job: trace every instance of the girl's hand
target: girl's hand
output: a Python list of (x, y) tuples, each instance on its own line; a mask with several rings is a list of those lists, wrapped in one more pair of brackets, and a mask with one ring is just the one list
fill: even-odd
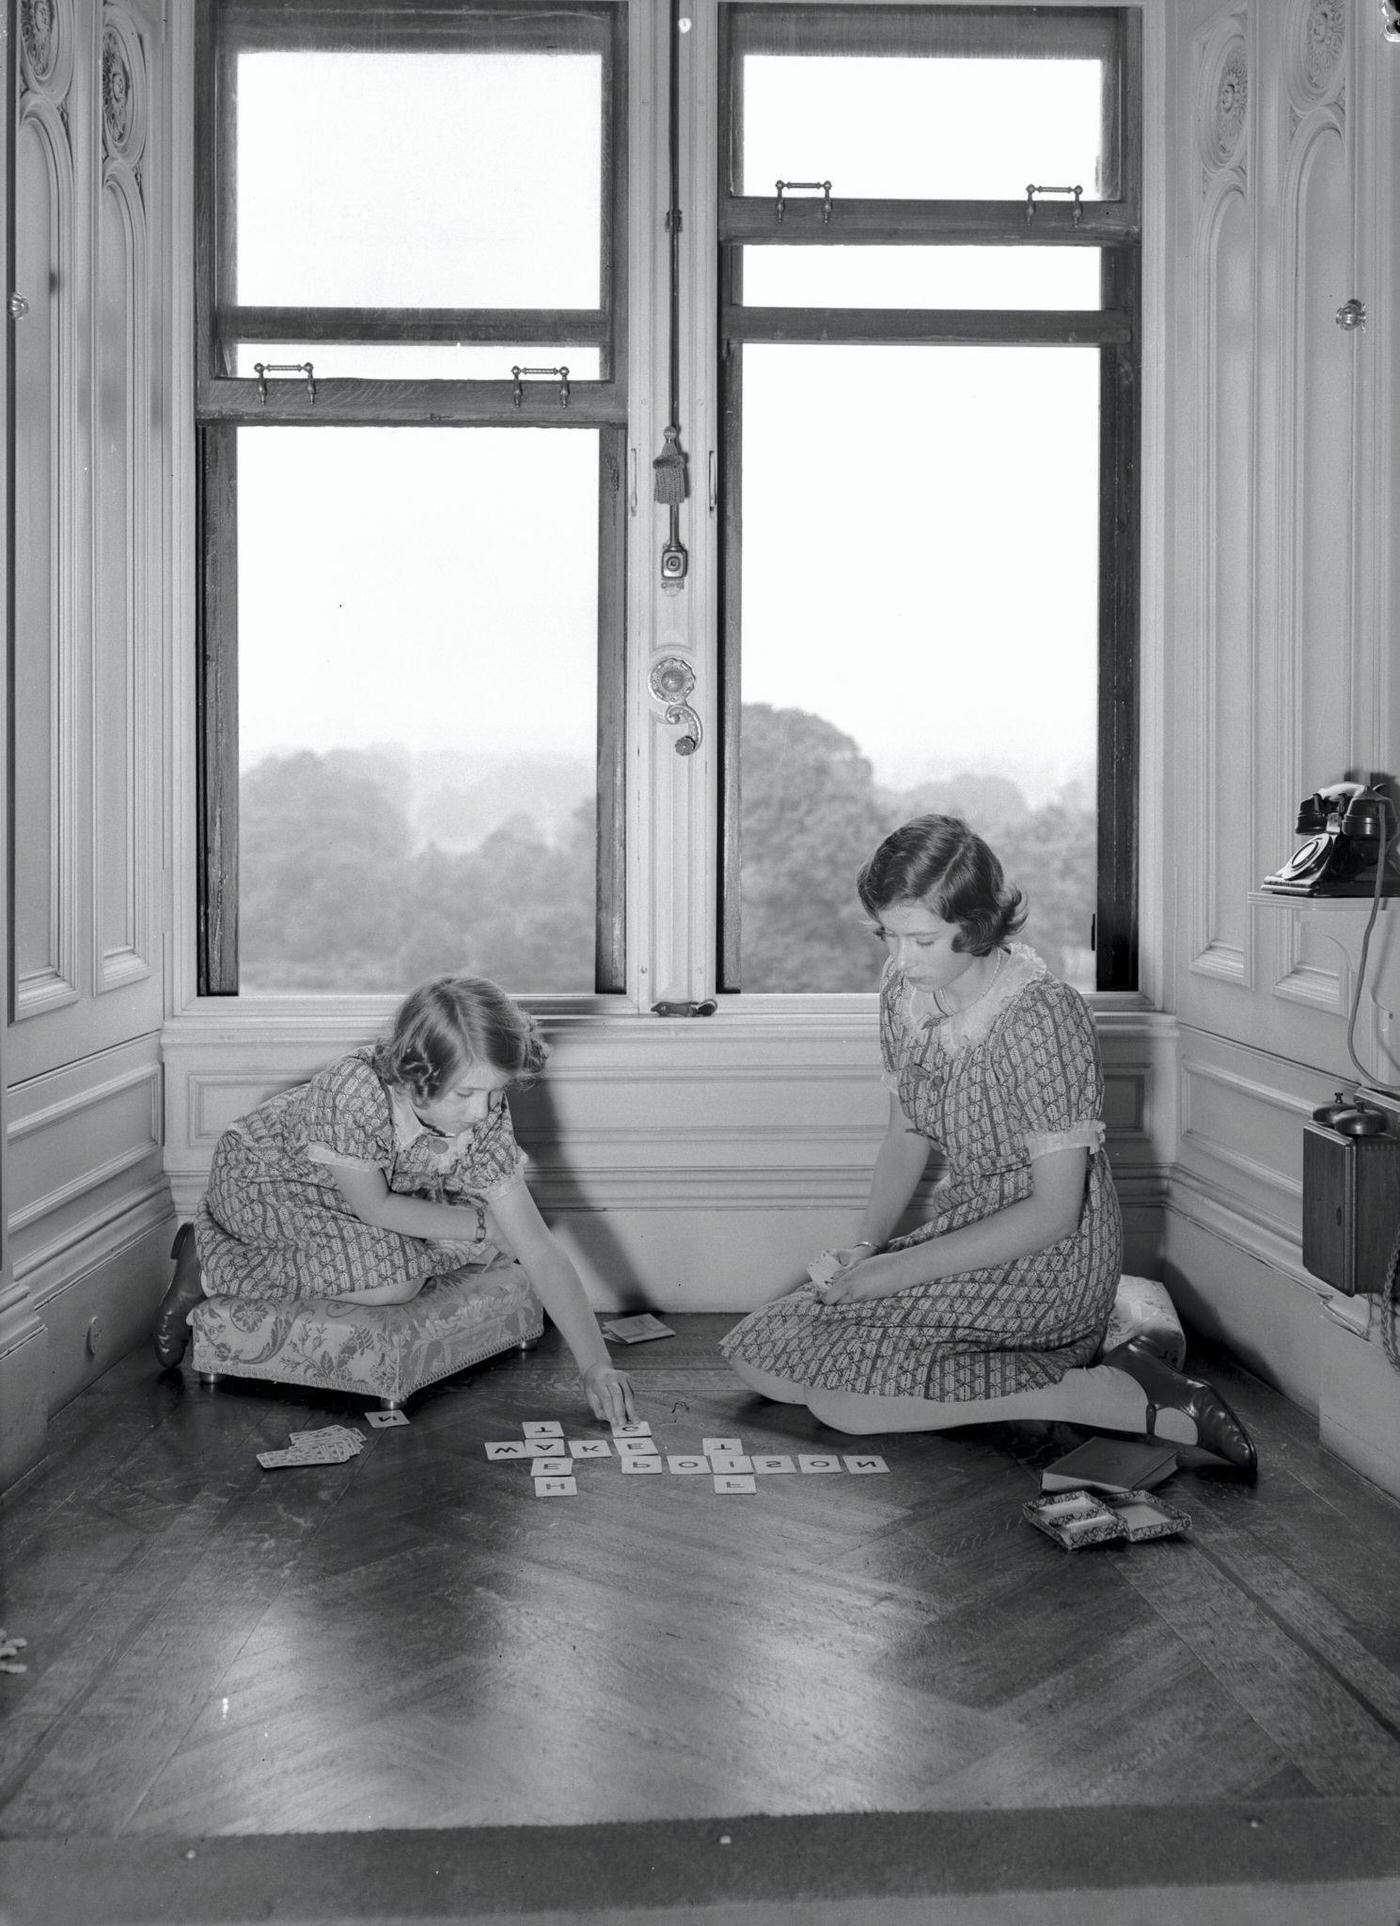
[(828, 1255), (839, 1260), (839, 1265), (827, 1281), (816, 1286), (816, 1296), (822, 1304), (858, 1302), (879, 1294), (877, 1287), (879, 1279), (879, 1260), (869, 1254), (868, 1247), (862, 1247), (832, 1252)]
[(633, 1422), (636, 1416), (631, 1383), (627, 1374), (616, 1369), (609, 1360), (589, 1367), (582, 1375), (582, 1382), (589, 1405), (595, 1417), (610, 1423)]

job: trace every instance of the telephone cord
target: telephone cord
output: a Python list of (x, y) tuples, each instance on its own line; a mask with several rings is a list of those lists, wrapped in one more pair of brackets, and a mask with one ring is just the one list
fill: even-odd
[(1354, 1036), (1364, 983), (1371, 937), (1379, 912), (1386, 869), (1392, 846), (1400, 832), (1400, 824), (1397, 829), (1382, 841), (1378, 855), (1375, 884), (1372, 896), (1370, 914), (1363, 934), (1360, 956), (1346, 1030), (1346, 1045), (1349, 1058), (1366, 1086), (1388, 1096), (1400, 1097), (1400, 1087), (1384, 1083), (1372, 1075), (1361, 1062), (1355, 1049)]
[(1383, 1348), (1394, 1369), (1400, 1373), (1400, 1226), (1398, 1226), (1389, 1257), (1386, 1276), (1377, 1300)]

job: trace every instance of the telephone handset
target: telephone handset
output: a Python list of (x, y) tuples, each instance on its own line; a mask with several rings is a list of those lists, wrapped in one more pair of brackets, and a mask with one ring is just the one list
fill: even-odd
[[(1263, 879), (1264, 890), (1295, 895), (1361, 897), (1400, 894), (1400, 871), (1392, 845), (1395, 828), (1395, 807), (1390, 795), (1351, 780), (1322, 788), (1300, 802), (1296, 830), (1308, 838), (1280, 868)], [(1377, 865), (1384, 864), (1377, 890)]]

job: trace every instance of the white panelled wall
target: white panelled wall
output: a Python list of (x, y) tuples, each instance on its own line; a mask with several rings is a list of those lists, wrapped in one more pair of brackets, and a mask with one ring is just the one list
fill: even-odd
[[(1400, 1383), (1377, 1338), (1374, 1300), (1340, 1298), (1301, 1267), (1302, 1123), (1342, 1082), (1355, 1083), (1345, 1037), (1368, 905), (1300, 907), (1258, 897), (1258, 882), (1291, 852), (1298, 799), (1354, 770), (1398, 772), (1400, 684), (1395, 675), (1396, 323), (1400, 286), (1394, 199), (1400, 45), (1385, 39), (1382, 9), (1366, 0), (1191, 0), (1172, 8), (1167, 134), (1173, 265), (1168, 476), (1172, 517), (1166, 638), (1175, 914), (1174, 1003), (1179, 1025), (1179, 1137), (1165, 1220), (1165, 1274), (1183, 1309), (1317, 1414), (1324, 1441), (1394, 1491), (1400, 1489)], [(1378, 920), (1356, 1032), (1357, 1055), (1379, 1081), (1400, 1085), (1400, 904), (1390, 903)], [(1365, 327), (1344, 328), (1337, 311), (1353, 300), (1365, 305)]]
[[(1145, 9), (1148, 219), (1144, 425), (1142, 995), (1100, 998), (1112, 1160), (1126, 1209), (1130, 1269), (1167, 1277), (1185, 1312), (1318, 1413), (1325, 1441), (1400, 1491), (1399, 1385), (1362, 1314), (1306, 1275), (1300, 1261), (1301, 1121), (1347, 1072), (1344, 1028), (1361, 916), (1253, 903), (1258, 880), (1289, 852), (1297, 798), (1350, 766), (1395, 767), (1397, 690), (1389, 669), (1397, 431), (1393, 377), (1398, 262), (1387, 224), (1397, 147), (1400, 47), (1384, 41), (1375, 0), (1154, 0)], [(169, 1228), (195, 1204), (218, 1132), (238, 1114), (378, 1029), (384, 1000), (200, 999), (195, 990), (194, 476), (191, 385), (192, 7), (53, 3), (20, 9), (14, 282), (32, 307), (8, 332), (16, 368), (14, 881), (4, 1183), (11, 1269), (0, 1287), (1, 1483), (42, 1451), (44, 1417), (145, 1332), (166, 1280)], [(814, 1247), (848, 1232), (884, 1122), (872, 998), (727, 999), (709, 1020), (663, 1020), (644, 1013), (660, 995), (696, 995), (695, 961), (713, 953), (713, 895), (670, 879), (714, 872), (714, 826), (655, 706), (639, 695), (629, 716), (629, 987), (610, 1007), (571, 1005), (550, 1017), (551, 1071), (515, 1108), (541, 1204), (581, 1263), (596, 1305), (743, 1311), (789, 1280)], [(658, 15), (639, 5), (631, 38), (633, 449), (644, 477), (666, 400)], [(687, 510), (691, 573), (678, 595), (661, 593), (644, 490), (630, 533), (629, 641), (637, 690), (653, 654), (683, 654), (695, 664), (708, 755), (715, 729), (716, 527), (697, 502)], [(694, 292), (713, 271), (711, 97), (689, 92), (684, 281)], [(687, 335), (681, 381), (695, 469), (716, 441), (713, 342), (702, 319)], [(696, 0), (687, 60), (701, 63), (723, 0)], [(1357, 1037), (1375, 1063), (1385, 1019), (1368, 998)], [(1346, 333), (1332, 317), (1350, 297), (1366, 301), (1367, 328)], [(1386, 916), (1381, 1002), (1394, 997), (1393, 912)]]
[(100, 5), (55, 1), (15, 8), (18, 47), (7, 42), (7, 99), (14, 118), (14, 243), (9, 275), (15, 462), (11, 554), (10, 875), (4, 1180), (8, 1283), (0, 1299), (0, 1471), (11, 1476), (41, 1450), (46, 1416), (144, 1336), (171, 1208), (163, 1164), (163, 1091), (159, 1031), (169, 1005), (165, 869), (171, 809), (165, 702), (170, 645), (170, 163), (169, 44), (160, 0), (119, 0)]

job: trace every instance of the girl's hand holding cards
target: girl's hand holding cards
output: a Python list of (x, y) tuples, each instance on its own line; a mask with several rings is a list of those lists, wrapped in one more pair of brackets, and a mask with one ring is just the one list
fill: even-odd
[(616, 1369), (609, 1360), (589, 1366), (582, 1376), (585, 1393), (594, 1416), (609, 1423), (634, 1422), (636, 1415), (631, 1384), (627, 1374)]
[(854, 1300), (862, 1295), (854, 1275), (857, 1269), (874, 1254), (874, 1246), (867, 1241), (851, 1247), (825, 1250), (809, 1265), (809, 1274), (820, 1302), (827, 1304)]

